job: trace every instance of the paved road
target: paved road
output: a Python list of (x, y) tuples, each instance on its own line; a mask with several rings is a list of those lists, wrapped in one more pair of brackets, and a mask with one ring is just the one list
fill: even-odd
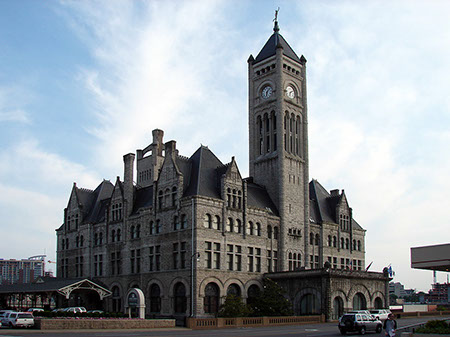
[[(326, 323), (322, 324), (317, 324), (294, 326), (271, 327), (257, 328), (244, 328), (213, 330), (193, 330), (182, 328), (151, 330), (70, 330), (46, 331), (27, 329), (8, 329), (4, 328), (0, 330), (0, 336), (4, 337), (9, 336), (20, 337), (18, 336), (29, 337), (108, 337), (149, 337), (192, 336), (225, 337), (287, 337), (300, 336), (304, 337), (341, 336), (337, 328), (337, 323)], [(443, 317), (428, 317), (426, 318), (416, 318), (398, 319), (398, 326), (400, 327), (423, 322), (433, 319), (443, 319)], [(368, 337), (372, 337), (384, 336), (384, 334), (377, 334), (367, 333)], [(352, 335), (351, 336), (359, 336), (356, 334)]]

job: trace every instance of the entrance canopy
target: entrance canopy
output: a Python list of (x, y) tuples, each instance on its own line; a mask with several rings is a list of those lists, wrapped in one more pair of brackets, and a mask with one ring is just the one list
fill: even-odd
[(71, 293), (76, 290), (91, 290), (97, 292), (101, 300), (106, 297), (112, 294), (111, 292), (94, 281), (87, 279), (72, 279), (58, 278), (42, 277), (38, 278), (32, 283), (5, 285), (0, 285), (0, 295), (10, 295), (14, 294), (21, 295), (32, 295), (57, 293), (62, 295), (67, 299), (69, 298)]
[(411, 267), (415, 269), (420, 269), (442, 271), (450, 272), (450, 244), (443, 244), (439, 245), (418, 247), (411, 248)]

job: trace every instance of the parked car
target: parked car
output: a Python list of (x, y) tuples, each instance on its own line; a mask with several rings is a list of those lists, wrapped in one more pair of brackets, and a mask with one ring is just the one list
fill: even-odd
[(383, 321), (387, 319), (389, 314), (392, 312), (388, 309), (373, 309), (375, 310), (370, 310), (370, 313), (376, 318)]
[(45, 310), (41, 308), (30, 308), (26, 311), (29, 312), (33, 313), (36, 312), (42, 312)]
[(12, 328), (13, 327), (30, 327), (34, 325), (34, 319), (32, 314), (28, 312), (11, 312), (7, 314), (7, 315), (2, 321), (3, 324), (8, 326)]
[(95, 313), (102, 314), (105, 312), (102, 310), (89, 310), (88, 313)]
[(380, 333), (382, 329), (382, 322), (372, 316), (368, 315), (364, 313), (347, 313), (342, 316), (339, 320), (338, 327), (342, 335), (344, 335), (349, 332), (357, 332), (363, 336), (367, 331), (372, 331), (378, 333)]
[(14, 312), (16, 311), (13, 310), (1, 310), (0, 313), (0, 322), (5, 326), (7, 326), (6, 319), (9, 314), (9, 313)]
[(64, 309), (65, 312), (76, 313), (85, 313), (88, 311), (83, 307), (69, 307)]
[(347, 312), (347, 314), (365, 314), (369, 316), (372, 316), (371, 312), (368, 310), (355, 310)]

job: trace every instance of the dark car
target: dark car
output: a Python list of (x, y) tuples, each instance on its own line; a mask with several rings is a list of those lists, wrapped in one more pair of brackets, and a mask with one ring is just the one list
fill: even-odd
[(378, 333), (380, 333), (382, 329), (382, 322), (375, 318), (366, 314), (352, 314), (344, 314), (339, 320), (338, 327), (342, 335), (344, 335), (349, 332), (357, 332), (363, 336), (367, 331), (372, 331)]

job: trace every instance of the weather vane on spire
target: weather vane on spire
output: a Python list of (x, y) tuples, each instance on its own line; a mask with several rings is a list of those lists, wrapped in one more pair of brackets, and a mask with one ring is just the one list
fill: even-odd
[(280, 10), (279, 6), (277, 10), (275, 10), (275, 17), (273, 21), (276, 22), (277, 22), (277, 18), (279, 10)]
[(277, 18), (278, 17), (278, 13), (280, 9), (279, 6), (277, 10), (275, 10), (275, 17), (273, 21), (274, 21), (274, 29), (273, 29), (275, 33), (276, 31), (276, 34), (279, 30)]

